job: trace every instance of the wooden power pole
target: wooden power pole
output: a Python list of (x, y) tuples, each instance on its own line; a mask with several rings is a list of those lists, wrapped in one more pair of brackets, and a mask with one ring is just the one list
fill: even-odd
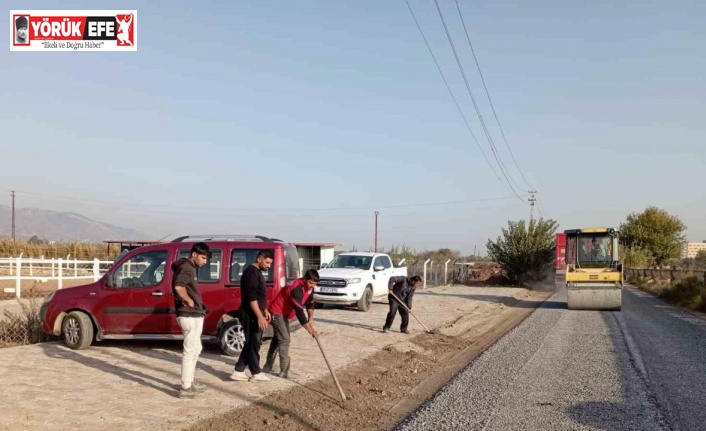
[(15, 191), (11, 191), (12, 203), (12, 231), (11, 229), (12, 238), (13, 242), (15, 242), (16, 236), (16, 225), (15, 204)]
[(375, 211), (375, 227), (374, 246), (374, 252), (377, 253), (378, 249), (378, 218), (379, 212), (377, 211)]
[(533, 218), (533, 212), (536, 200), (535, 193), (536, 195), (537, 191), (529, 191), (530, 195), (531, 195), (529, 199), (528, 197), (528, 201), (530, 202), (530, 220), (534, 219)]

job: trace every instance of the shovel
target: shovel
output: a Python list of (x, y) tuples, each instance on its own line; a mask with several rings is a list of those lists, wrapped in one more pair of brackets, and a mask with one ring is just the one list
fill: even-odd
[(405, 303), (398, 298), (392, 291), (389, 291), (390, 295), (392, 295), (404, 308), (407, 311), (423, 326), (427, 333), (432, 333), (419, 319), (415, 314), (411, 312), (411, 310), (407, 307)]

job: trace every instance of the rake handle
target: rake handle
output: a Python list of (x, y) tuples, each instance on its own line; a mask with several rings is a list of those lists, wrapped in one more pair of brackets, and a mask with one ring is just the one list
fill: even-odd
[(346, 397), (340, 384), (335, 374), (333, 369), (330, 364), (328, 360), (321, 344), (318, 338), (315, 338), (315, 339), (322, 354), (337, 387), (341, 397), (344, 402), (346, 401)]

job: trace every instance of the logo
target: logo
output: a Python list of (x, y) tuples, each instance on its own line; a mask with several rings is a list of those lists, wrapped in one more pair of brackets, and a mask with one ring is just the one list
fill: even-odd
[(320, 279), (319, 283), (317, 284), (320, 286), (328, 286), (345, 287), (347, 283), (343, 280)]
[(137, 10), (10, 10), (10, 51), (137, 51)]

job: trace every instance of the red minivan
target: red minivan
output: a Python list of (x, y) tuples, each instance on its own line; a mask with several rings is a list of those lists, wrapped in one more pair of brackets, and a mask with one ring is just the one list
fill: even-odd
[[(218, 341), (225, 354), (236, 356), (242, 350), (245, 338), (237, 313), (241, 305), (240, 278), (244, 269), (254, 262), (259, 250), (270, 250), (275, 258), (269, 270), (264, 273), (268, 289), (268, 300), (272, 300), (282, 287), (300, 277), (299, 259), (296, 247), (280, 240), (259, 236), (212, 235), (208, 236), (185, 236), (168, 243), (160, 243), (136, 248), (119, 257), (108, 272), (95, 283), (58, 290), (49, 294), (40, 309), (44, 333), (62, 336), (66, 345), (73, 349), (86, 349), (95, 341), (110, 339), (183, 339), (175, 314), (175, 305), (171, 284), (173, 274), (171, 264), (182, 257), (189, 257), (192, 245), (202, 240), (211, 248), (211, 258), (203, 267), (197, 268), (199, 288), (205, 305), (211, 310), (205, 317), (203, 335), (204, 341)], [(272, 329), (269, 325), (264, 337), (272, 337)]]

